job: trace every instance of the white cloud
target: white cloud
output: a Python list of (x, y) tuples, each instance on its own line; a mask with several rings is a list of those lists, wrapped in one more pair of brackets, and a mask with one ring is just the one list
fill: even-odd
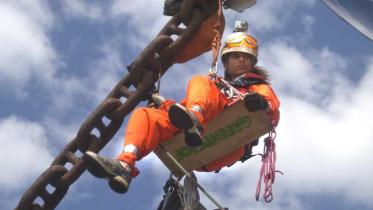
[[(372, 116), (370, 107), (373, 103), (373, 96), (366, 90), (371, 90), (371, 84), (363, 82), (372, 78), (372, 67), (369, 68), (365, 76), (364, 81), (354, 90), (354, 94), (346, 98), (338, 99), (325, 109), (320, 109), (297, 99), (285, 97), (283, 100), (282, 112), (284, 116), (279, 128), (279, 157), (282, 167), (289, 177), (283, 177), (284, 185), (279, 186), (298, 193), (300, 184), (304, 192), (315, 192), (319, 193), (326, 192), (334, 194), (341, 193), (345, 195), (348, 200), (373, 206), (373, 203), (366, 196), (373, 193), (373, 183), (369, 181), (369, 177), (373, 176), (373, 169), (370, 164), (373, 160), (370, 154), (373, 147), (373, 134), (370, 124)], [(365, 193), (358, 193), (360, 191)]]
[(64, 10), (67, 15), (75, 17), (85, 17), (94, 20), (98, 21), (102, 20), (103, 16), (103, 11), (100, 6), (99, 4), (93, 2), (85, 3), (84, 1), (78, 0), (64, 0)]
[(126, 39), (131, 45), (131, 47), (142, 49), (148, 43), (158, 34), (165, 24), (170, 17), (163, 16), (163, 1), (149, 1), (143, 0), (133, 1), (132, 0), (130, 4), (128, 0), (114, 0), (111, 10), (112, 17), (115, 19), (120, 19), (125, 20), (125, 22), (131, 30), (131, 33), (125, 33)]
[(75, 121), (68, 121), (68, 123), (66, 123), (66, 121), (59, 119), (58, 116), (66, 114), (66, 110), (62, 111), (62, 109), (59, 114), (60, 115), (55, 116), (51, 116), (51, 114), (45, 116), (40, 124), (43, 125), (48, 135), (48, 138), (54, 140), (54, 145), (58, 148), (62, 148), (75, 137), (78, 131), (79, 127), (83, 122), (83, 121), (79, 122)]
[[(257, 1), (256, 5), (246, 10), (242, 13), (233, 12), (232, 10), (227, 10), (226, 13), (227, 21), (226, 19), (227, 24), (233, 27), (233, 21), (237, 20), (241, 20), (243, 18), (249, 22), (249, 29), (257, 33), (267, 32), (282, 28), (288, 24), (288, 20), (292, 17), (292, 15), (296, 10), (300, 10), (303, 7), (308, 7), (313, 6), (316, 1), (314, 0), (296, 1), (298, 0), (279, 0), (275, 2), (267, 1), (261, 0), (263, 1)], [(231, 29), (227, 29), (230, 33)]]
[(303, 17), (302, 21), (304, 28), (304, 32), (301, 32), (300, 39), (301, 40), (304, 42), (300, 44), (306, 45), (310, 40), (313, 36), (313, 27), (315, 23), (315, 21), (314, 17), (309, 15), (305, 15), (305, 17)]
[[(54, 111), (61, 112), (65, 112), (74, 108), (76, 108), (76, 104), (83, 104), (82, 100), (85, 100), (85, 95), (83, 94), (89, 93), (88, 87), (84, 84), (82, 82), (79, 78), (73, 77), (59, 77), (61, 78), (54, 77), (50, 85), (50, 91), (49, 93), (51, 97), (52, 101), (50, 108)], [(55, 94), (52, 93), (59, 93)]]
[(2, 15), (0, 22), (0, 52), (0, 80), (13, 86), (22, 86), (30, 80), (32, 75), (45, 80), (50, 78), (54, 73), (53, 63), (56, 56), (52, 46), (46, 33), (52, 25), (53, 19), (48, 7), (41, 1), (22, 1), (15, 3), (11, 1), (0, 2), (0, 12)]
[(259, 65), (262, 65), (270, 71), (272, 77), (273, 85), (278, 91), (290, 93), (309, 101), (320, 104), (328, 104), (332, 98), (326, 97), (324, 96), (334, 96), (334, 92), (338, 90), (348, 91), (346, 85), (350, 83), (342, 74), (345, 70), (349, 60), (340, 56), (326, 48), (320, 50), (312, 49), (300, 50), (289, 43), (277, 40), (272, 42), (266, 43), (261, 49)]
[(128, 73), (122, 60), (120, 49), (118, 47), (116, 40), (109, 40), (97, 49), (102, 53), (101, 58), (89, 64), (89, 68), (91, 69), (89, 74), (83, 82), (87, 88), (88, 86), (89, 92), (86, 92), (95, 100), (92, 102), (97, 103), (102, 101), (110, 92), (120, 80), (123, 77)]
[(15, 190), (25, 186), (25, 184), (29, 184), (29, 182), (47, 168), (53, 158), (48, 148), (48, 143), (45, 129), (40, 124), (22, 120), (15, 116), (0, 120), (0, 158), (1, 160), (0, 165), (2, 172), (0, 175), (0, 187), (4, 190), (3, 192)]
[(94, 21), (101, 21), (122, 22), (130, 28), (131, 28), (131, 33), (126, 33), (126, 39), (135, 47), (142, 47), (152, 38), (158, 33), (169, 17), (163, 16), (163, 1), (152, 1), (140, 0), (136, 1), (120, 0), (112, 0), (108, 5), (98, 2), (91, 2), (87, 3), (81, 0), (64, 0), (64, 11), (68, 16), (77, 17), (84, 17)]
[[(267, 43), (261, 50), (261, 54), (260, 58), (264, 66), (270, 70), (273, 80), (280, 90), (289, 90), (294, 93), (298, 94), (308, 95), (313, 88), (317, 83), (318, 79), (313, 77), (318, 77), (318, 74), (314, 74), (311, 63), (296, 49), (292, 46), (290, 46), (283, 42), (276, 43)], [(258, 64), (261, 65), (261, 62)]]
[(48, 28), (52, 26), (54, 21), (54, 18), (52, 13), (49, 7), (49, 4), (45, 3), (45, 1), (39, 0), (32, 1), (24, 0), (20, 0), (15, 3), (11, 0), (4, 0), (1, 2), (5, 5), (8, 5), (7, 4), (11, 6), (18, 11), (24, 13), (31, 19), (42, 26)]
[(141, 0), (134, 2), (129, 3), (129, 1), (125, 0), (114, 0), (111, 8), (111, 12), (114, 16), (117, 15), (123, 15), (128, 17), (130, 22), (137, 23), (141, 23), (137, 26), (139, 27), (143, 26), (147, 26), (151, 23), (155, 23), (153, 21), (163, 16), (163, 2), (159, 1), (151, 1)]

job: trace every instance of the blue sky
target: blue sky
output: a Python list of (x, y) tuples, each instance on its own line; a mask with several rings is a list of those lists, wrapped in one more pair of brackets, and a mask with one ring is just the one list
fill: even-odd
[[(373, 148), (373, 131), (371, 127), (373, 96), (373, 45), (371, 41), (347, 25), (320, 1), (312, 0), (280, 0), (276, 1), (258, 0), (256, 6), (240, 14), (225, 9), (226, 25), (224, 37), (231, 32), (235, 20), (248, 20), (249, 30), (260, 42), (259, 64), (270, 71), (274, 88), (281, 100), (281, 119), (278, 129), (277, 147), (278, 161), (277, 168), (284, 172), (284, 176), (277, 176), (274, 188), (274, 201), (268, 204), (263, 201), (255, 202), (254, 195), (260, 164), (260, 159), (254, 159), (242, 164), (236, 164), (218, 174), (197, 173), (200, 183), (224, 205), (232, 209), (269, 210), (286, 209), (306, 210), (315, 209), (352, 209), (367, 210), (373, 208), (373, 180), (372, 152)], [(64, 146), (74, 137), (81, 124), (88, 115), (127, 72), (126, 68), (159, 31), (169, 18), (162, 16), (163, 1), (127, 0), (94, 1), (68, 0), (54, 1), (0, 0), (0, 140), (0, 209), (13, 209), (24, 191), (47, 167)], [(64, 199), (56, 209), (62, 210), (75, 209), (99, 210), (104, 209), (156, 209), (162, 195), (162, 187), (168, 176), (168, 171), (152, 153), (138, 164), (142, 174), (131, 183), (129, 194), (121, 195), (113, 193), (103, 180), (99, 180), (86, 173), (72, 186)], [(211, 62), (211, 54), (208, 53), (185, 64), (175, 64), (162, 79), (161, 93), (168, 98), (182, 99), (188, 79), (195, 74), (206, 74)], [(102, 152), (104, 156), (115, 157), (120, 150), (123, 142), (124, 126)], [(202, 194), (202, 203), (209, 209), (215, 208)]]

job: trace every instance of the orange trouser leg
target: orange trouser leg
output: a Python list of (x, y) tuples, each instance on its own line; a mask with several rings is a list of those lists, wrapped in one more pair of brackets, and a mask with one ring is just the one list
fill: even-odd
[(125, 135), (125, 145), (134, 145), (139, 151), (138, 158), (132, 153), (121, 153), (118, 158), (118, 159), (127, 163), (134, 167), (136, 161), (149, 154), (159, 143), (172, 137), (174, 133), (178, 131), (170, 122), (168, 117), (168, 113), (165, 109), (143, 108), (137, 108), (133, 113), (128, 123)]
[[(134, 111), (128, 123), (125, 135), (125, 145), (134, 145), (139, 151), (139, 156), (137, 157), (131, 153), (123, 153), (119, 155), (118, 159), (126, 162), (134, 167), (136, 161), (147, 155), (154, 150), (157, 145), (163, 141), (170, 139), (178, 130), (171, 123), (168, 117), (168, 105), (160, 109), (146, 108), (139, 108)], [(205, 124), (222, 111), (229, 101), (226, 98), (215, 85), (215, 84), (203, 76), (194, 76), (188, 84), (186, 97), (182, 102), (188, 109), (194, 105), (200, 106), (203, 110), (203, 115), (197, 117), (201, 119), (202, 124)]]
[(202, 124), (204, 125), (212, 119), (224, 109), (228, 104), (228, 100), (220, 91), (213, 82), (209, 80), (206, 76), (194, 76), (189, 82), (187, 90), (186, 98), (183, 100), (187, 108), (191, 108), (193, 105), (197, 105), (201, 107), (203, 111), (203, 117), (198, 116)]

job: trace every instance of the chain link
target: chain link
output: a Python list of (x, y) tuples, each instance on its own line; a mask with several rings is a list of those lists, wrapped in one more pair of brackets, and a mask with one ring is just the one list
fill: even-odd
[[(81, 157), (88, 150), (98, 153), (112, 138), (119, 129), (125, 117), (144, 99), (144, 95), (150, 90), (159, 77), (165, 73), (169, 67), (173, 65), (177, 57), (186, 45), (201, 24), (203, 20), (212, 15), (218, 7), (217, 0), (184, 0), (178, 13), (173, 16), (156, 37), (149, 44), (129, 67), (129, 73), (122, 79), (117, 84), (107, 97), (87, 118), (78, 131), (76, 137), (71, 140), (54, 160), (49, 168), (41, 174), (25, 192), (19, 202), (15, 210), (47, 210), (54, 209), (64, 197), (68, 190), (71, 184), (75, 182), (86, 169), (85, 164)], [(172, 34), (178, 36), (176, 40), (171, 39)], [(128, 90), (132, 86), (136, 87), (134, 91)], [(180, 28), (180, 24), (184, 24), (185, 28)], [(121, 98), (126, 98), (123, 104)]]

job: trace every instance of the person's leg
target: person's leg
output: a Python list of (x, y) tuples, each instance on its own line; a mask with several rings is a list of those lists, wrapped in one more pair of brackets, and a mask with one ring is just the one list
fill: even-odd
[(85, 152), (84, 159), (90, 173), (99, 178), (104, 178), (108, 179), (110, 187), (116, 192), (121, 193), (125, 193), (128, 189), (130, 183), (133, 177), (139, 173), (134, 163), (147, 155), (161, 142), (170, 138), (178, 129), (171, 124), (168, 118), (168, 113), (164, 107), (160, 109), (140, 108), (135, 110), (132, 115), (128, 123), (125, 138), (125, 145), (122, 153), (118, 157), (117, 159), (111, 159), (100, 156), (92, 152)]
[(139, 108), (134, 111), (128, 123), (125, 135), (125, 142), (123, 151), (118, 157), (119, 160), (123, 161), (132, 166), (135, 170), (135, 176), (137, 170), (135, 167), (135, 162), (141, 159), (147, 155), (156, 148), (159, 143), (170, 138), (178, 129), (171, 124), (168, 115), (167, 111), (163, 109)]
[(196, 147), (202, 145), (202, 131), (206, 128), (206, 124), (224, 109), (228, 104), (228, 100), (220, 91), (213, 82), (204, 76), (194, 76), (189, 82), (186, 97), (181, 104), (175, 104), (171, 106), (169, 113), (170, 120), (174, 126), (184, 130), (186, 144), (191, 147)]
[(229, 101), (224, 95), (217, 87), (214, 82), (210, 80), (205, 76), (194, 76), (189, 82), (187, 87), (187, 91), (185, 101), (185, 105), (189, 110), (193, 110), (193, 107), (197, 106), (201, 108), (202, 112), (202, 116), (199, 112), (195, 112), (201, 123), (204, 124), (208, 122), (212, 119), (218, 114), (228, 105)]

